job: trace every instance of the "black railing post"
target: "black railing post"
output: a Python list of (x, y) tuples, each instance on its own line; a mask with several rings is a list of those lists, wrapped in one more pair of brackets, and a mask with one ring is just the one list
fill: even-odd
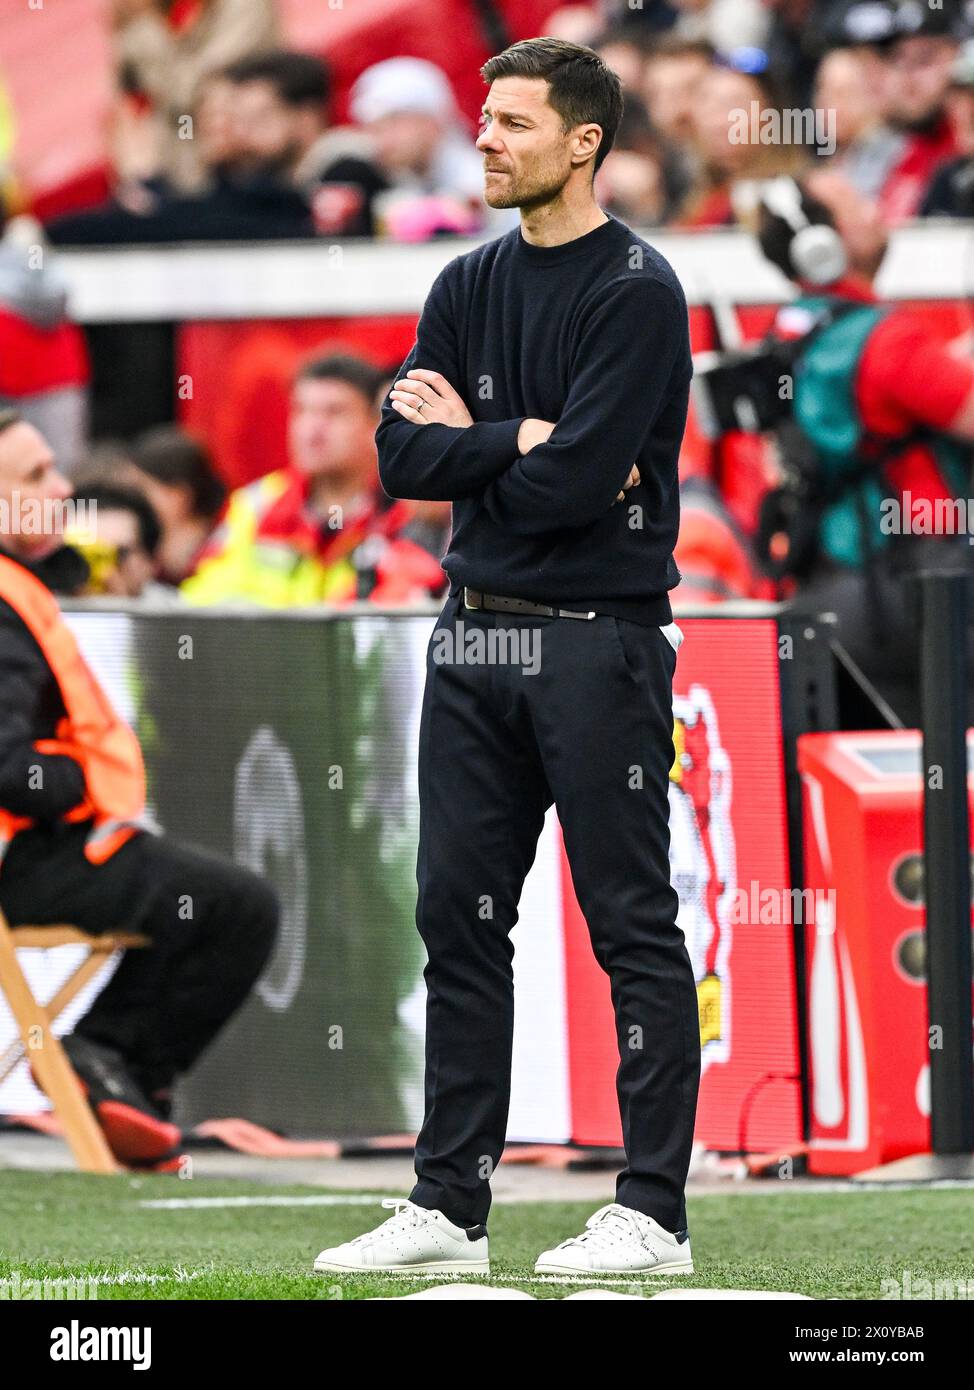
[(967, 741), (968, 663), (967, 658), (968, 574), (964, 571), (922, 573), (919, 577), (921, 597), (920, 665), (923, 735), (923, 793), (928, 1019), (930, 1027), (931, 1137), (934, 1154), (970, 1154), (974, 1147), (974, 1075), (972, 1021), (971, 881)]

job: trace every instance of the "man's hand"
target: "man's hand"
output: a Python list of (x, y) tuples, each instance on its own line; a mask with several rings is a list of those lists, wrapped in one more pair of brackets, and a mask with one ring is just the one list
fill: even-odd
[(473, 419), (463, 400), (441, 373), (422, 369), (411, 369), (404, 378), (396, 381), (390, 393), (391, 404), (403, 417), (419, 425), (435, 423), (464, 428), (474, 424)]
[(637, 467), (635, 465), (631, 471), (623, 488), (617, 495), (616, 501), (623, 500), (625, 496), (625, 492), (634, 486), (638, 485), (640, 481), (640, 475)]
[(524, 418), (519, 427), (517, 445), (519, 454), (523, 456), (535, 446), (546, 442), (555, 427), (555, 423), (535, 418)]

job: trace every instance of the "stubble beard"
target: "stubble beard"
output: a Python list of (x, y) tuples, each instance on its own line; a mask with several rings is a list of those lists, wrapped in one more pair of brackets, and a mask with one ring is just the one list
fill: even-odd
[(485, 201), (492, 209), (503, 209), (517, 207), (524, 209), (544, 205), (558, 196), (567, 180), (558, 174), (552, 173), (546, 175), (542, 173), (531, 179), (514, 175), (505, 175), (492, 180), (485, 178)]

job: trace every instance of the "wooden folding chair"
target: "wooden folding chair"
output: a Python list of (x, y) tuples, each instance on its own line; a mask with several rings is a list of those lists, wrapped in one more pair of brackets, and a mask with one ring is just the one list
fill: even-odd
[[(0, 1056), (0, 1083), (26, 1051), (38, 1081), (49, 1098), (80, 1170), (111, 1174), (120, 1171), (68, 1058), (52, 1027), (58, 1017), (115, 950), (149, 947), (148, 937), (124, 933), (90, 934), (70, 925), (11, 927), (0, 910), (0, 990), (7, 999), (19, 1031), (21, 1043), (15, 1043)], [(89, 954), (45, 1006), (37, 1002), (17, 957), (17, 949), (54, 947), (81, 944), (88, 947)]]

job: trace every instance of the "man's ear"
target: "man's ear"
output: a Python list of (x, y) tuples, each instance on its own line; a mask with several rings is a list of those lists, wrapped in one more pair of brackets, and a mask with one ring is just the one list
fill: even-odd
[(573, 162), (579, 164), (592, 157), (597, 150), (601, 141), (602, 129), (597, 123), (590, 123), (585, 125), (577, 127), (573, 140)]

